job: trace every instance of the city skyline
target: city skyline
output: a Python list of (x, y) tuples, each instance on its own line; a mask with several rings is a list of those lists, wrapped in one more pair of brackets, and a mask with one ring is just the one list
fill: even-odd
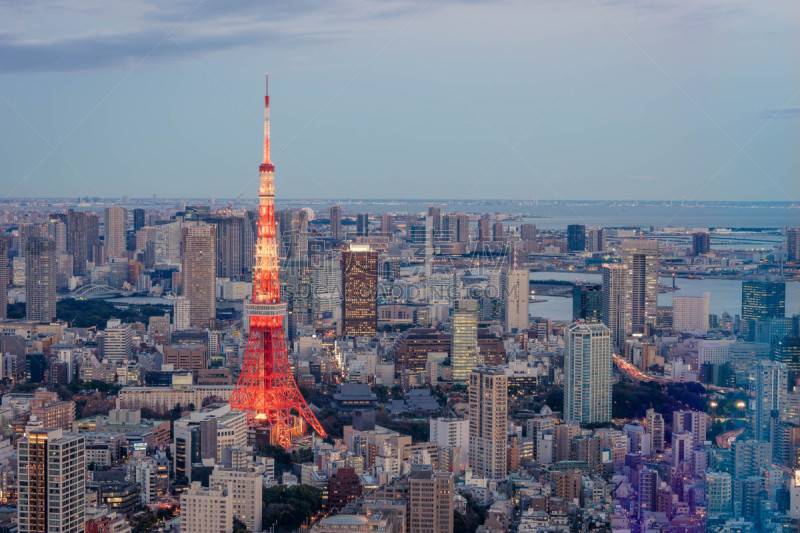
[(706, 1), (689, 5), (622, 2), (608, 6), (578, 1), (566, 3), (389, 3), (373, 6), (337, 2), (320, 8), (312, 4), (274, 6), (246, 3), (235, 7), (189, 2), (168, 7), (137, 3), (123, 7), (75, 7), (55, 2), (2, 8), (4, 19), (12, 23), (0, 45), (3, 87), (0, 114), (5, 123), (2, 153), (7, 196), (68, 195), (77, 189), (90, 196), (181, 196), (184, 191), (207, 197), (247, 195), (258, 179), (248, 164), (258, 155), (259, 106), (258, 81), (266, 70), (274, 74), (273, 96), (281, 104), (273, 119), (281, 135), (275, 139), (275, 159), (281, 170), (280, 197), (342, 198), (475, 198), (566, 199), (577, 190), (595, 199), (740, 200), (797, 201), (800, 189), (792, 171), (798, 160), (787, 149), (797, 138), (799, 69), (777, 57), (791, 47), (797, 28), (796, 5), (789, 2), (728, 4)]

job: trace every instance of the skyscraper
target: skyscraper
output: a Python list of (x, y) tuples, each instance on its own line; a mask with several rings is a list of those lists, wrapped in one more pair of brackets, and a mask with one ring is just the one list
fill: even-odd
[(477, 314), (478, 308), (476, 300), (455, 300), (454, 305), (452, 327), (451, 356), (452, 382), (460, 384), (464, 384), (469, 381), (470, 373), (478, 364), (477, 323)]
[(742, 284), (742, 310), (741, 317), (744, 324), (751, 320), (755, 320), (769, 318), (777, 318), (785, 316), (785, 282), (755, 281), (744, 281)]
[(710, 245), (710, 236), (708, 232), (697, 232), (692, 234), (692, 244), (691, 253), (693, 256), (697, 256), (709, 253), (711, 248)]
[(343, 298), (342, 303), (342, 334), (346, 336), (374, 336), (377, 329), (377, 293), (378, 271), (378, 252), (372, 249), (369, 245), (351, 244), (348, 250), (343, 251), (341, 261)]
[(497, 479), (505, 478), (507, 474), (507, 398), (508, 380), (503, 370), (490, 367), (480, 367), (471, 371), (469, 375), (469, 415), (470, 425), (469, 446), (470, 466), (476, 476)]
[(611, 339), (611, 332), (608, 327), (600, 323), (573, 323), (565, 329), (564, 386), (564, 419), (585, 423), (603, 423), (611, 420), (612, 362)]
[(145, 226), (145, 210), (140, 208), (135, 208), (132, 213), (133, 213), (133, 227), (134, 233), (140, 229)]
[(79, 533), (84, 531), (84, 521), (86, 486), (85, 437), (64, 432), (60, 429), (32, 429), (18, 444), (18, 477), (21, 481), (18, 490), (18, 500), (19, 510), (18, 525), (20, 533)]
[(6, 319), (7, 315), (8, 289), (9, 279), (9, 274), (7, 248), (7, 242), (4, 236), (0, 236), (0, 320)]
[(777, 362), (760, 359), (755, 364), (755, 408), (753, 434), (757, 440), (770, 441), (770, 434), (772, 412), (777, 411), (782, 407), (788, 390), (789, 378), (789, 370), (785, 364)]
[(486, 216), (479, 218), (478, 225), (478, 241), (485, 242), (491, 240), (490, 225), (489, 220)]
[(573, 320), (583, 320), (587, 322), (601, 322), (603, 310), (603, 288), (602, 284), (592, 283), (576, 283), (573, 287)]
[(329, 218), (330, 218), (330, 229), (332, 238), (338, 240), (342, 238), (341, 225), (341, 206), (331, 206)]
[(623, 259), (629, 270), (631, 332), (642, 332), (647, 324), (655, 324), (657, 312), (658, 278), (658, 241), (654, 240), (623, 240), (621, 247)]
[(91, 257), (92, 249), (95, 243), (89, 243), (90, 236), (89, 227), (89, 218), (85, 212), (77, 212), (71, 209), (67, 213), (67, 251), (73, 256), (73, 271), (75, 275), (80, 276), (85, 275), (87, 271), (87, 260)]
[(788, 228), (786, 235), (786, 243), (787, 261), (792, 262), (800, 262), (800, 228)]
[(25, 257), (26, 273), (26, 316), (27, 320), (46, 322), (52, 321), (56, 316), (56, 268), (55, 245), (53, 241), (43, 237), (32, 237), (26, 241)]
[(188, 223), (183, 227), (182, 236), (182, 294), (188, 298), (190, 303), (190, 326), (203, 328), (210, 327), (216, 316), (216, 293), (215, 276), (216, 272), (215, 247), (215, 230), (214, 226), (202, 223)]
[(498, 242), (502, 242), (504, 238), (504, 234), (505, 232), (503, 223), (498, 221), (493, 224), (492, 229), (492, 240)]
[(127, 257), (127, 209), (120, 207), (113, 206), (105, 208), (104, 217), (104, 243), (107, 258), (118, 258)]
[(391, 213), (383, 213), (381, 216), (381, 233), (383, 237), (391, 238), (394, 232), (393, 223), (393, 217)]
[(216, 227), (215, 234), (216, 277), (240, 280), (244, 278), (243, 257), (243, 234), (245, 222), (244, 218), (240, 216), (217, 216), (204, 220)]
[(596, 228), (588, 230), (587, 243), (587, 249), (591, 252), (601, 252), (606, 250), (606, 236), (605, 229), (601, 228)]
[(613, 342), (618, 346), (622, 346), (631, 327), (629, 284), (629, 271), (627, 266), (623, 264), (605, 264), (602, 269), (603, 274), (602, 293), (602, 321), (611, 331)]
[(569, 251), (584, 251), (586, 248), (586, 229), (584, 225), (572, 224), (567, 226), (567, 247)]
[(505, 326), (506, 332), (521, 332), (528, 329), (529, 309), (529, 271), (526, 269), (518, 269), (514, 268), (503, 272), (503, 285), (505, 301)]
[(356, 236), (363, 237), (369, 236), (369, 214), (358, 214), (356, 222)]

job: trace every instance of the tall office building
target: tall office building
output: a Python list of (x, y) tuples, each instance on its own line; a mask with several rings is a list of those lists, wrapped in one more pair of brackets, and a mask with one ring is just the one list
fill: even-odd
[(330, 222), (329, 222), (331, 234), (331, 238), (338, 240), (342, 238), (341, 217), (341, 206), (331, 206), (329, 216)]
[(586, 229), (584, 225), (572, 224), (567, 226), (567, 247), (569, 251), (584, 251), (586, 248)]
[(503, 272), (503, 286), (505, 301), (505, 328), (506, 332), (521, 332), (528, 329), (529, 321), (529, 270), (515, 268)]
[(619, 347), (624, 345), (627, 335), (631, 330), (631, 320), (629, 282), (629, 271), (627, 266), (623, 264), (607, 264), (602, 267), (603, 280), (602, 285), (602, 321), (611, 331), (613, 341)]
[(470, 424), (469, 447), (470, 466), (476, 476), (497, 479), (505, 478), (507, 474), (507, 397), (508, 381), (503, 369), (488, 367), (480, 367), (469, 373), (469, 416)]
[(183, 227), (182, 236), (182, 294), (187, 297), (190, 303), (190, 326), (203, 328), (210, 327), (216, 316), (216, 290), (215, 277), (216, 271), (215, 246), (215, 227), (204, 223), (188, 223)]
[(27, 436), (18, 442), (18, 477), (20, 481), (18, 489), (18, 528), (20, 533), (82, 533), (84, 529), (86, 485), (85, 436), (64, 432), (60, 429), (44, 428), (30, 430)]
[(428, 210), (428, 214), (431, 218), (433, 227), (433, 231), (437, 234), (441, 231), (442, 225), (442, 220), (441, 207), (437, 206), (429, 206)]
[(612, 362), (611, 330), (602, 323), (572, 323), (565, 331), (564, 382), (564, 419), (585, 423), (603, 423), (611, 420)]
[(681, 296), (674, 296), (673, 301), (673, 329), (678, 332), (691, 333), (699, 335), (705, 335), (709, 328), (709, 308), (710, 292), (704, 292), (702, 296), (697, 297)]
[(800, 262), (800, 228), (788, 228), (786, 234), (786, 247), (787, 261), (792, 262)]
[(692, 244), (691, 253), (693, 256), (697, 256), (709, 253), (711, 249), (710, 242), (710, 234), (707, 232), (697, 232), (692, 234)]
[(592, 283), (576, 283), (573, 287), (573, 320), (583, 320), (587, 322), (601, 322), (603, 310), (603, 288), (602, 284)]
[(452, 325), (451, 358), (452, 382), (460, 384), (467, 384), (470, 378), (470, 373), (478, 364), (477, 322), (478, 316), (478, 309), (477, 300), (455, 300), (454, 305)]
[(286, 303), (287, 307), (286, 334), (289, 341), (294, 340), (302, 327), (313, 325), (313, 285), (311, 265), (308, 258), (288, 258), (281, 263), (279, 274), (279, 279), (281, 294), (281, 301)]
[(604, 228), (593, 228), (588, 231), (587, 240), (587, 249), (591, 252), (601, 252), (606, 250), (606, 233)]
[(133, 231), (136, 232), (140, 230), (141, 228), (145, 226), (145, 210), (141, 208), (135, 208), (132, 213), (133, 215)]
[(742, 309), (741, 318), (743, 323), (747, 323), (751, 320), (771, 318), (779, 318), (785, 316), (785, 282), (755, 281), (744, 281), (742, 284)]
[(383, 213), (381, 216), (381, 232), (382, 236), (389, 238), (393, 236), (394, 231), (393, 224), (393, 217), (391, 213)]
[(454, 475), (449, 472), (435, 472), (430, 469), (420, 469), (410, 473), (408, 479), (409, 491), (408, 512), (409, 533), (452, 533), (454, 522)]
[(96, 224), (96, 217), (91, 217), (85, 212), (77, 212), (70, 208), (67, 214), (67, 225), (66, 246), (67, 252), (71, 254), (73, 258), (73, 273), (77, 276), (84, 276), (87, 272), (87, 262), (92, 256), (93, 247), (98, 243), (91, 241), (92, 232), (96, 237), (97, 233), (96, 226), (91, 232), (89, 227), (90, 223)]
[(243, 247), (244, 241), (243, 236), (245, 220), (242, 216), (216, 216), (204, 221), (215, 226), (216, 266), (216, 277), (240, 280), (244, 278), (243, 253)]
[(26, 241), (25, 257), (26, 279), (25, 285), (26, 289), (26, 319), (33, 321), (49, 322), (56, 318), (56, 266), (55, 245), (53, 241), (43, 237), (32, 237)]
[(478, 224), (478, 241), (482, 242), (491, 241), (490, 220), (485, 216), (484, 216), (479, 219)]
[(120, 258), (127, 257), (127, 209), (120, 207), (113, 206), (105, 208), (104, 217), (104, 244), (107, 258)]
[(652, 435), (653, 450), (656, 452), (664, 452), (665, 448), (665, 429), (663, 416), (652, 408), (651, 408), (646, 411), (645, 424), (647, 432)]
[(771, 420), (773, 411), (777, 411), (784, 405), (789, 385), (789, 370), (785, 364), (767, 360), (759, 359), (756, 363), (754, 372), (755, 382), (755, 406), (753, 435), (757, 440), (770, 441)]
[(343, 297), (342, 302), (342, 335), (347, 336), (374, 336), (377, 329), (377, 293), (378, 271), (378, 252), (368, 245), (358, 244), (350, 244), (349, 249), (342, 252), (341, 264)]
[(308, 225), (310, 217), (310, 211), (307, 209), (289, 209), (276, 212), (276, 220), (277, 230), (280, 236), (279, 243), (279, 251), (281, 257), (292, 258), (304, 258), (308, 256), (308, 240), (309, 232)]
[(56, 255), (59, 256), (67, 253), (67, 228), (66, 223), (59, 219), (52, 220), (52, 218), (48, 224), (48, 232), (47, 237), (55, 242)]
[(4, 236), (0, 236), (0, 320), (7, 318), (8, 289), (9, 279), (9, 274), (7, 248), (7, 242)]
[(658, 240), (623, 240), (621, 247), (623, 260), (629, 270), (630, 302), (630, 311), (632, 332), (642, 332), (647, 324), (655, 324), (657, 312), (658, 278)]
[(363, 213), (365, 214), (358, 214), (356, 221), (356, 236), (363, 237), (369, 236), (369, 214)]
[(504, 238), (504, 234), (505, 232), (503, 223), (498, 221), (492, 225), (492, 240), (498, 242), (502, 242)]

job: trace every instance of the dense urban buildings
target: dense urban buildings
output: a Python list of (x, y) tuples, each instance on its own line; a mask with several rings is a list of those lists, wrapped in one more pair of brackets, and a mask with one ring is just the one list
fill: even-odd
[(207, 224), (198, 223), (184, 225), (182, 235), (182, 294), (189, 300), (189, 309), (190, 325), (197, 327), (208, 327), (216, 317), (215, 293), (215, 275), (216, 271), (215, 250), (215, 226)]

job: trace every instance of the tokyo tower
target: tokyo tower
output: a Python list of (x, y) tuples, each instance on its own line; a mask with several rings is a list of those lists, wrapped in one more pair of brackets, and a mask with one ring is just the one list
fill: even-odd
[(325, 437), (326, 433), (300, 393), (291, 372), (284, 338), (283, 319), (287, 305), (280, 303), (280, 291), (278, 275), (278, 258), (274, 206), (274, 167), (270, 159), (270, 138), (269, 99), (268, 90), (265, 99), (265, 115), (263, 161), (260, 166), (259, 209), (255, 255), (252, 301), (245, 306), (249, 317), (249, 335), (241, 373), (236, 387), (229, 401), (231, 408), (248, 413), (248, 420), (251, 424), (270, 426), (270, 443), (287, 448), (291, 446), (293, 412), (303, 417), (321, 437)]

